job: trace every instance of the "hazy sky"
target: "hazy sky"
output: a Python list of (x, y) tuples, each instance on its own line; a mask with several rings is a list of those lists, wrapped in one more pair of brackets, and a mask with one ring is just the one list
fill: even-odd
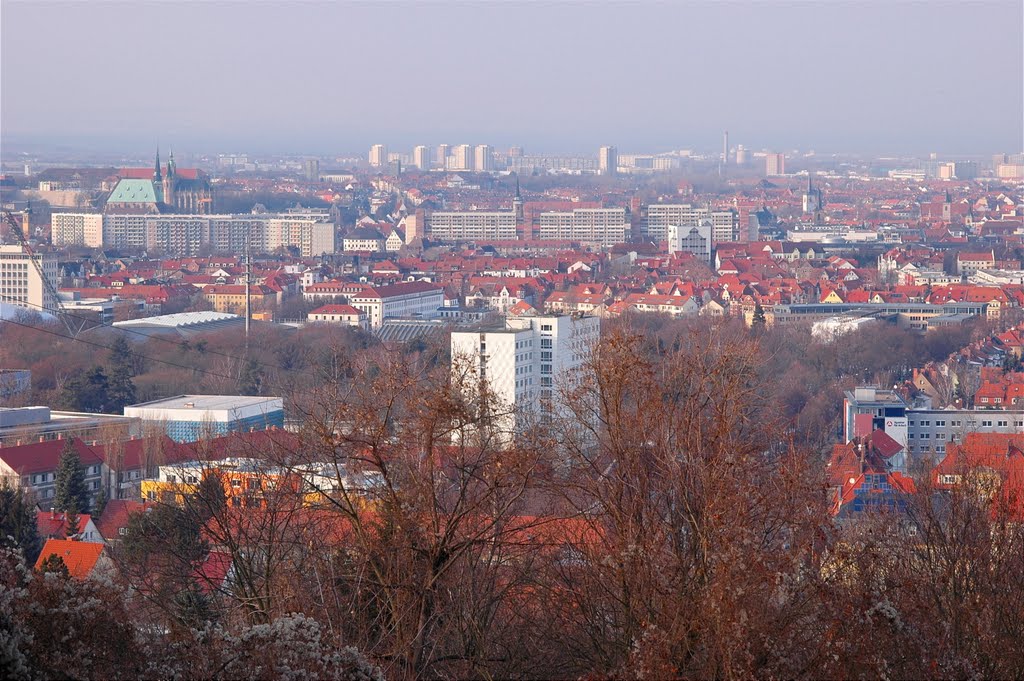
[(749, 148), (810, 149), (825, 151), (981, 153), (1020, 152), (1024, 144), (1024, 1), (834, 2), (539, 2), (274, 2), (2, 2), (0, 6), (0, 130), (7, 142), (31, 140), (131, 149), (159, 144), (197, 151), (270, 150), (316, 153), (362, 152), (374, 141), (399, 149), (418, 143), (521, 144), (529, 151), (591, 151), (602, 143), (616, 144), (621, 152), (720, 148), (722, 129)]

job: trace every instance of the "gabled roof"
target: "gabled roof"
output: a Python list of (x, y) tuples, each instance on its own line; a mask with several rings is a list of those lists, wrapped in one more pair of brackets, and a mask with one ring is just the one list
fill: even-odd
[[(40, 536), (46, 538), (58, 538), (62, 539), (67, 537), (67, 514), (63, 512), (37, 511), (37, 526)], [(79, 532), (83, 531), (86, 526), (91, 520), (91, 515), (82, 513), (78, 517), (78, 524)]]
[(67, 568), (71, 577), (76, 579), (83, 580), (91, 574), (104, 550), (104, 545), (99, 543), (75, 541), (64, 539), (48, 539), (45, 544), (35, 564), (36, 571), (40, 569), (45, 559), (52, 555), (60, 556)]
[[(0, 460), (20, 475), (39, 473), (56, 470), (61, 453), (66, 441), (61, 439), (9, 447), (0, 447)], [(73, 438), (73, 447), (83, 465), (89, 466), (101, 463), (99, 456), (79, 438)]]
[(131, 500), (109, 500), (106, 505), (100, 517), (93, 520), (101, 537), (108, 542), (117, 539), (121, 536), (121, 529), (126, 528), (133, 514), (144, 512), (147, 507), (145, 503)]

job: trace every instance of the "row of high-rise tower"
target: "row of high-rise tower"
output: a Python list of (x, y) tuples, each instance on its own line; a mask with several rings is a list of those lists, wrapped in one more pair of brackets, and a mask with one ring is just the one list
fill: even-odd
[(390, 153), (384, 144), (375, 144), (370, 149), (368, 159), (370, 165), (374, 167), (384, 167), (392, 163), (403, 163), (403, 156), (407, 165), (422, 170), (429, 170), (435, 168), (459, 171), (472, 171), (487, 172), (494, 169), (494, 148), (487, 144), (473, 145), (465, 144), (455, 145), (441, 144), (433, 149), (424, 145), (414, 147), (410, 156), (399, 153)]

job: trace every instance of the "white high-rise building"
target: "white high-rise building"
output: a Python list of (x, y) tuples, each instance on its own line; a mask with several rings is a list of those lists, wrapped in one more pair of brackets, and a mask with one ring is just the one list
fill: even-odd
[(22, 307), (34, 311), (53, 311), (57, 309), (57, 302), (48, 291), (33, 260), (40, 264), (43, 272), (55, 291), (58, 283), (58, 255), (49, 253), (30, 254), (20, 245), (0, 245), (0, 303)]
[(616, 175), (618, 166), (618, 156), (616, 147), (612, 146), (602, 146), (599, 150), (599, 173), (603, 175)]
[(599, 340), (600, 320), (595, 317), (553, 316), (516, 316), (507, 318), (502, 326), (481, 331), (453, 331), (451, 335), (452, 372), (454, 380), (471, 394), (477, 395), (486, 384), (487, 392), (497, 400), (491, 407), (495, 416), (492, 422), (498, 436), (509, 443), (532, 427), (558, 425), (572, 428), (580, 425), (567, 406), (566, 392), (579, 385), (587, 363)]
[(670, 226), (683, 227), (695, 227), (705, 220), (710, 220), (713, 226), (712, 235), (712, 246), (719, 243), (736, 241), (739, 236), (739, 219), (737, 211), (730, 209), (712, 210), (708, 207), (700, 207), (689, 204), (651, 204), (646, 207), (644, 218), (641, 223), (641, 232), (644, 237), (655, 242), (668, 240), (668, 230)]
[(382, 167), (387, 164), (388, 154), (385, 145), (381, 144), (376, 144), (371, 147), (368, 160), (370, 165), (374, 167)]
[(450, 160), (449, 169), (459, 171), (470, 171), (474, 170), (473, 146), (466, 144), (461, 144), (454, 147)]
[(446, 144), (439, 144), (437, 147), (435, 162), (438, 167), (445, 170), (449, 166), (448, 161), (451, 151), (450, 145)]
[(474, 167), (477, 172), (490, 172), (493, 168), (493, 149), (488, 145), (482, 144), (475, 147)]
[(412, 160), (415, 167), (421, 170), (429, 170), (431, 166), (429, 148), (423, 145), (414, 147)]

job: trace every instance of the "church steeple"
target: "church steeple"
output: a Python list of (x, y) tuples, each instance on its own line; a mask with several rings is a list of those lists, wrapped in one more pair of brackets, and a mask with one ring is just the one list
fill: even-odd
[(160, 164), (159, 148), (157, 145), (156, 154), (154, 174), (153, 178), (154, 182), (161, 182), (162, 178)]

